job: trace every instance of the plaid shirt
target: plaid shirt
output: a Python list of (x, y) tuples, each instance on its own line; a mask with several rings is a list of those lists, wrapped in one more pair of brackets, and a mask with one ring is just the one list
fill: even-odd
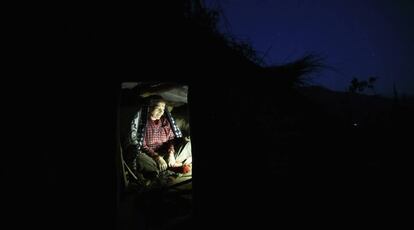
[(154, 121), (148, 119), (145, 132), (145, 136), (144, 140), (143, 147), (144, 152), (148, 154), (149, 156), (154, 157), (158, 155), (157, 152), (161, 150), (166, 146), (168, 152), (175, 149), (172, 142), (175, 136), (172, 129), (170, 124), (166, 118), (163, 115), (160, 120)]

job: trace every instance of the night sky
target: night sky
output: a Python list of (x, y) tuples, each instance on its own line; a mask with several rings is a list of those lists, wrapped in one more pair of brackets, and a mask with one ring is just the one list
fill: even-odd
[(267, 64), (281, 64), (293, 61), (307, 54), (314, 53), (325, 59), (324, 64), (330, 67), (312, 76), (313, 84), (321, 85), (333, 90), (344, 91), (348, 89), (349, 84), (353, 77), (366, 81), (371, 76), (378, 77), (375, 87), (378, 94), (392, 96), (394, 82), (399, 94), (414, 94), (414, 1), (408, 0), (265, 0), (205, 0), (205, 6), (212, 8), (220, 8), (225, 15), (220, 20), (220, 31), (230, 34), (241, 40), (250, 42)]

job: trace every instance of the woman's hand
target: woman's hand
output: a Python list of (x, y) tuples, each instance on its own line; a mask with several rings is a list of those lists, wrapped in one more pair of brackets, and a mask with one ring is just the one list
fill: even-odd
[(176, 160), (173, 153), (170, 153), (169, 155), (168, 162), (168, 166), (170, 167), (174, 167), (176, 163)]
[(165, 160), (160, 156), (159, 155), (156, 159), (156, 161), (160, 170), (162, 171), (166, 170), (168, 166)]

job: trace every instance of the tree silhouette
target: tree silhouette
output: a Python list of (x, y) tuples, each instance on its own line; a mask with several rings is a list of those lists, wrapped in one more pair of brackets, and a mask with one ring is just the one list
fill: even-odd
[(354, 77), (351, 82), (349, 88), (349, 92), (354, 93), (358, 92), (361, 93), (365, 91), (366, 89), (370, 89), (373, 93), (374, 94), (376, 94), (375, 89), (375, 83), (378, 78), (379, 77), (369, 77), (368, 80), (359, 80), (355, 77)]
[(378, 78), (379, 77), (369, 77), (367, 87), (368, 88), (374, 93), (372, 94), (376, 94), (375, 88), (374, 84), (375, 84)]

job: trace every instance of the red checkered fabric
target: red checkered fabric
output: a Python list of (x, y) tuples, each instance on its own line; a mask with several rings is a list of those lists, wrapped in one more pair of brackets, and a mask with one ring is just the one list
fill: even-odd
[(174, 148), (174, 147), (171, 141), (175, 137), (170, 124), (167, 119), (163, 116), (160, 120), (154, 121), (148, 119), (145, 132), (145, 136), (144, 140), (143, 149), (149, 156), (153, 157), (157, 155), (156, 152), (162, 148), (167, 147), (168, 151)]

